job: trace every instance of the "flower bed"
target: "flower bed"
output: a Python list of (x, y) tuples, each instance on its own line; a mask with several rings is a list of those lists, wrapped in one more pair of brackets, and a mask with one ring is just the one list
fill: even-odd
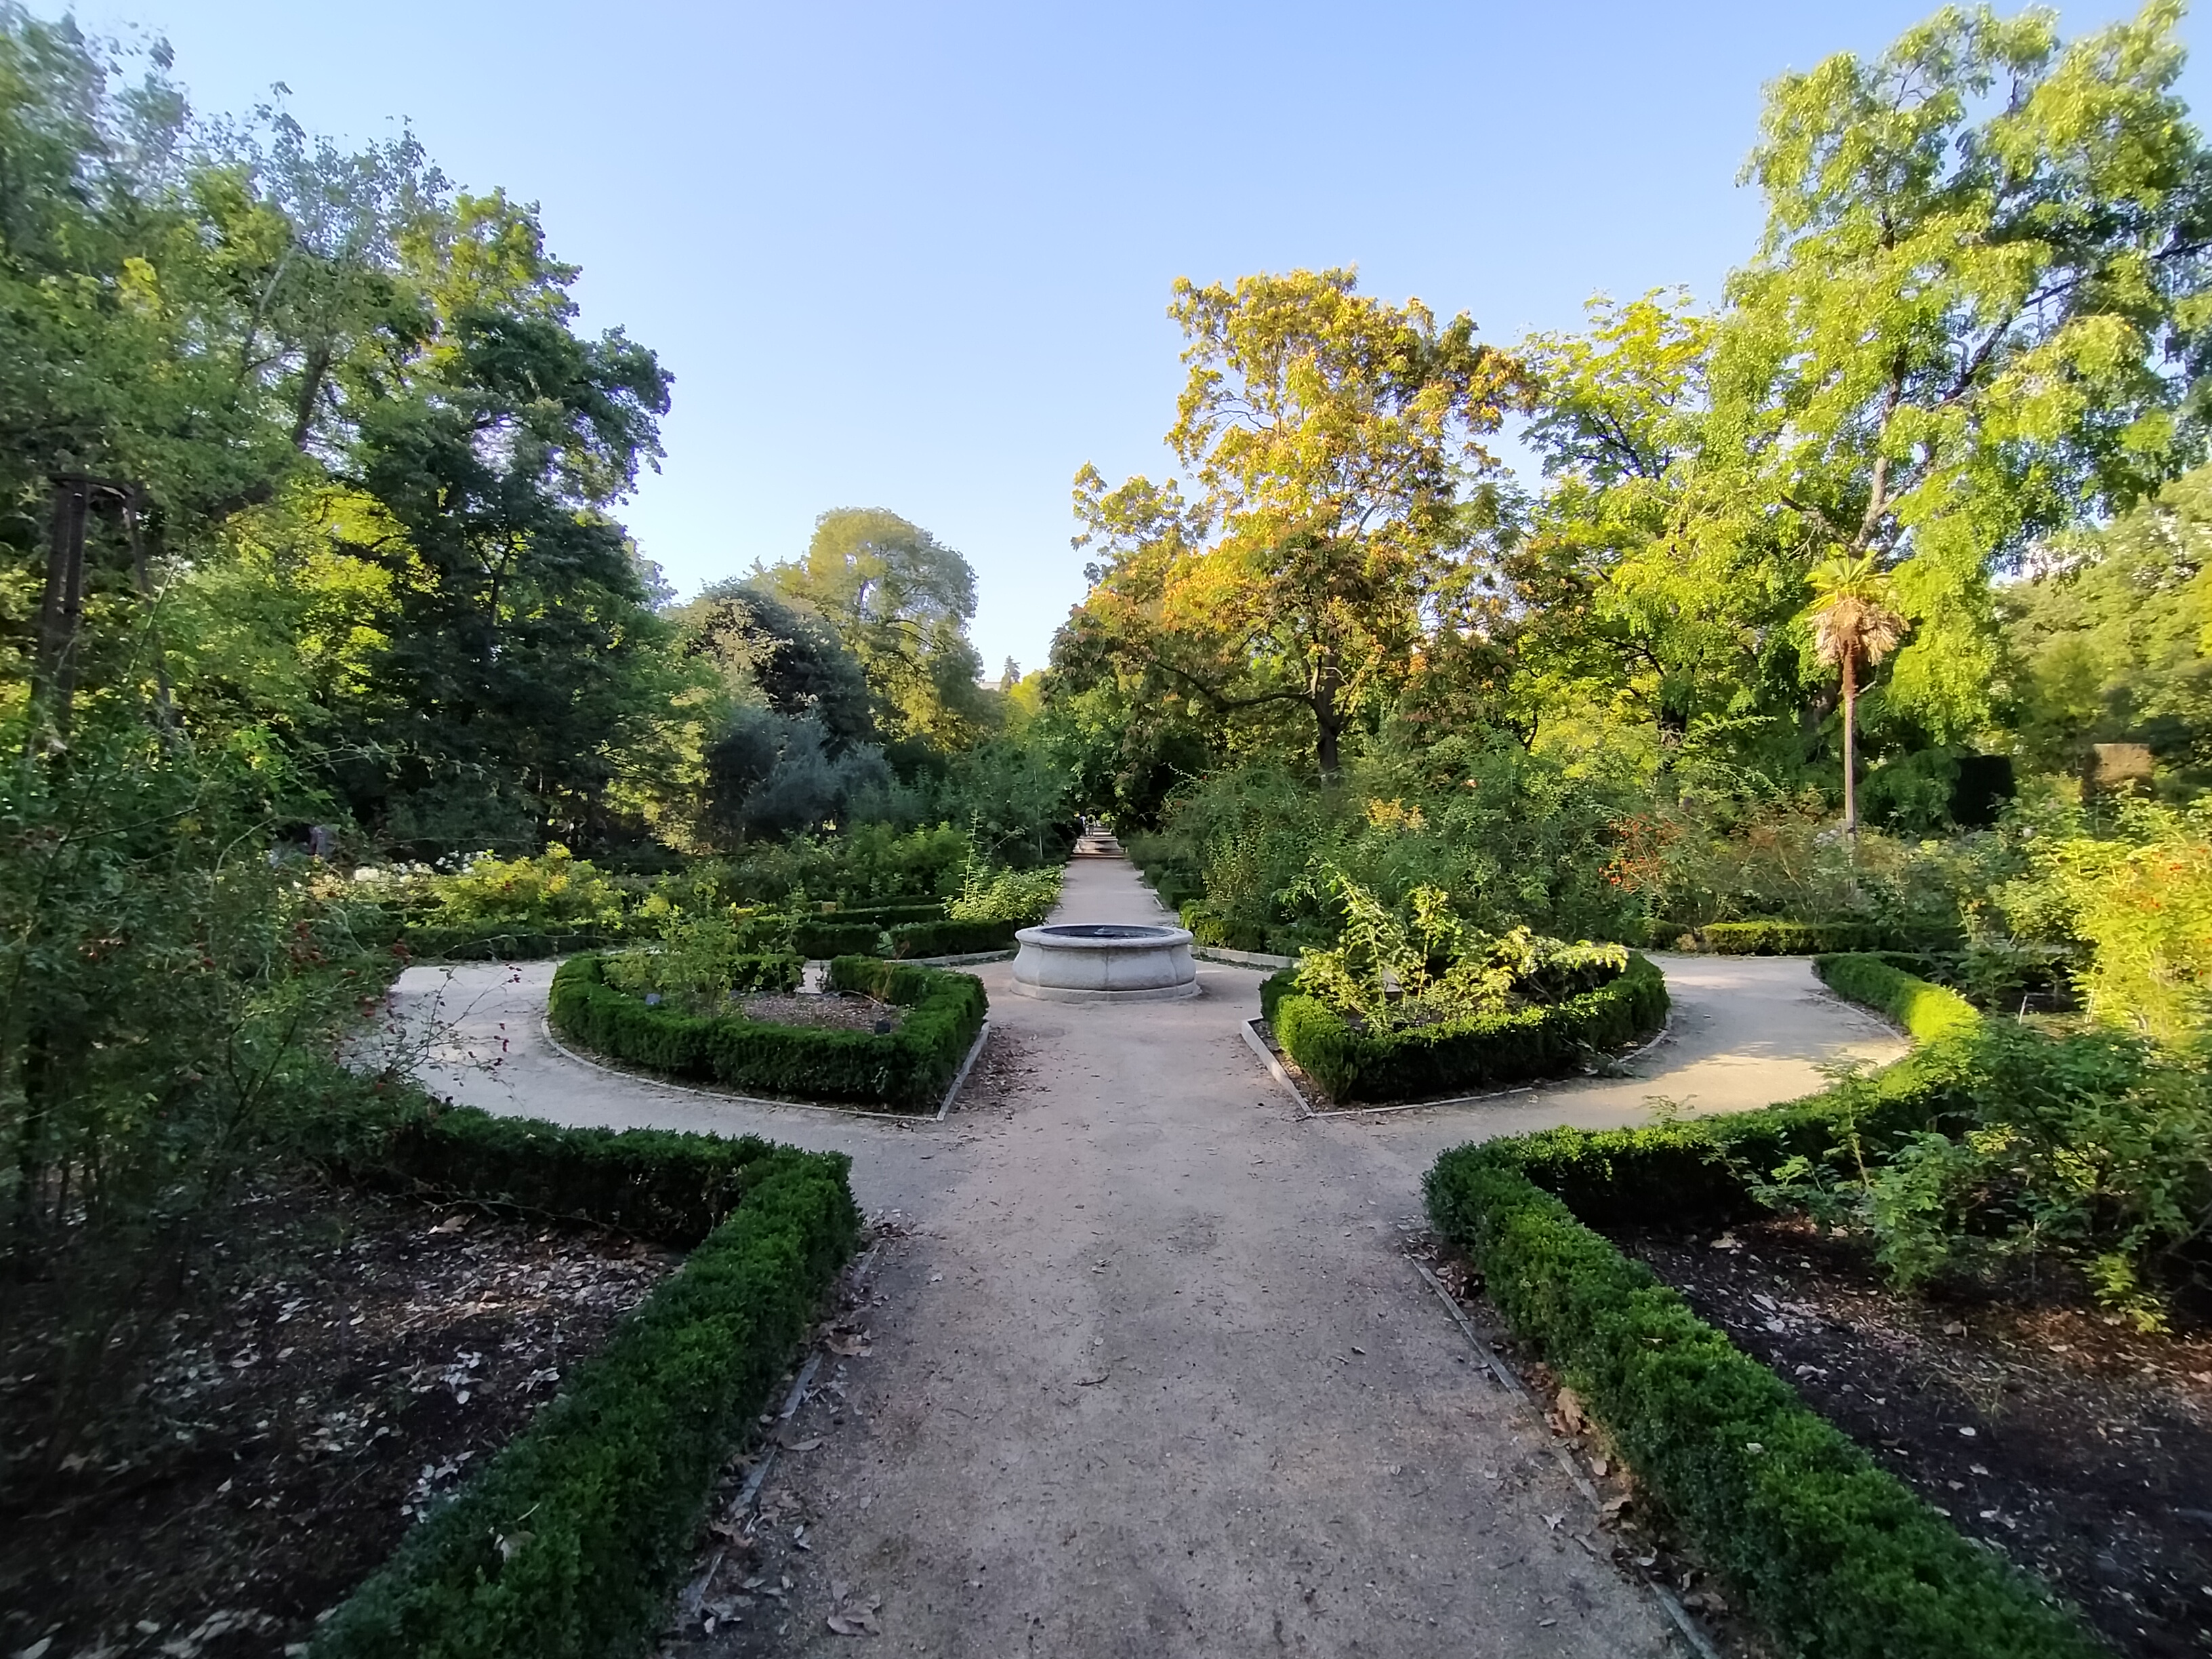
[[(458, 1495), (417, 1525), (393, 1555), (319, 1631), (309, 1651), (319, 1659), (381, 1659), (430, 1653), (477, 1656), (610, 1655), (645, 1650), (658, 1629), (710, 1487), (787, 1365), (817, 1303), (858, 1237), (845, 1157), (700, 1137), (658, 1137), (655, 1144), (699, 1140), (735, 1149), (744, 1188), (735, 1209), (621, 1326), (601, 1352), (571, 1370), (564, 1390)], [(534, 1134), (550, 1152), (573, 1133), (539, 1124)]]
[(548, 1018), (556, 1032), (599, 1054), (665, 1074), (801, 1099), (872, 1106), (902, 1113), (934, 1110), (980, 1030), (988, 1006), (981, 982), (971, 976), (856, 956), (840, 957), (831, 963), (830, 988), (859, 992), (908, 1010), (896, 1030), (884, 1034), (763, 1023), (736, 1013), (695, 1016), (628, 995), (607, 983), (602, 957), (573, 957), (556, 972), (548, 1005)]
[(1549, 1003), (1534, 1005), (1469, 1019), (1383, 1032), (1362, 1031), (1325, 1003), (1297, 989), (1297, 969), (1285, 969), (1262, 985), (1262, 1011), (1284, 1050), (1338, 1103), (1417, 1100), (1570, 1073), (1592, 1054), (1622, 1046), (1663, 1024), (1668, 1005), (1663, 974), (1644, 957), (1633, 952), (1610, 981)]
[(1440, 1157), (1425, 1184), (1437, 1227), (1468, 1253), (1507, 1321), (1574, 1385), (1644, 1482), (1734, 1577), (1771, 1632), (1789, 1650), (1847, 1659), (2054, 1659), (2100, 1650), (2075, 1616), (1996, 1556), (1975, 1547), (1834, 1427), (1807, 1409), (1788, 1385), (1692, 1313), (1680, 1297), (1583, 1223), (1711, 1227), (1761, 1213), (1750, 1182), (1790, 1159), (1835, 1160), (1847, 1139), (1870, 1159), (1958, 1112), (1973, 1061), (1974, 1016), (1961, 1000), (1875, 960), (1838, 957), (1821, 964), (1825, 977), (1940, 1040), (1897, 1062), (1846, 1097), (1841, 1091), (1721, 1120), (1599, 1133), (1565, 1129), (1456, 1147)]

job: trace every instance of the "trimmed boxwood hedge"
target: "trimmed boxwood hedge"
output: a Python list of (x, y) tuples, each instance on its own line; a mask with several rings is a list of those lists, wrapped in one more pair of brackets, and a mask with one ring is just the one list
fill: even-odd
[(903, 924), (890, 927), (890, 955), (896, 958), (950, 956), (1015, 948), (1015, 933), (1023, 924), (1012, 921), (971, 922), (943, 921)]
[[(712, 1486), (787, 1368), (823, 1293), (855, 1244), (859, 1224), (844, 1156), (771, 1148), (746, 1154), (744, 1200), (617, 1329), (602, 1351), (572, 1368), (562, 1393), (465, 1488), (410, 1532), (392, 1557), (321, 1626), (309, 1648), (313, 1659), (601, 1659), (647, 1651), (659, 1630)], [(551, 1142), (565, 1132), (534, 1125)]]
[(752, 1135), (736, 1139), (646, 1129), (574, 1128), (441, 1104), (415, 1095), (394, 1107), (386, 1097), (364, 1097), (326, 1113), (314, 1126), (308, 1151), (333, 1173), (351, 1181), (602, 1225), (687, 1249), (708, 1235), (770, 1167), (778, 1146)]
[(1938, 929), (1901, 927), (1882, 924), (1845, 922), (1804, 923), (1778, 919), (1708, 923), (1696, 931), (1701, 949), (1720, 955), (1797, 955), (1889, 951), (1912, 951), (1954, 948), (1959, 941), (1956, 933)]
[(881, 953), (884, 928), (873, 921), (850, 922), (839, 919), (800, 918), (790, 928), (791, 948), (800, 957), (809, 959), (830, 959), (853, 954), (873, 955)]
[(898, 1027), (890, 1034), (769, 1024), (733, 1014), (697, 1017), (647, 1004), (605, 983), (603, 958), (580, 955), (563, 963), (555, 975), (548, 1005), (548, 1019), (556, 1032), (600, 1054), (665, 1074), (805, 1099), (879, 1106), (898, 1112), (933, 1111), (982, 1025), (988, 1005), (981, 984), (974, 976), (854, 956), (833, 960), (829, 981), (834, 988), (862, 991), (908, 1009)]
[(514, 961), (534, 960), (601, 948), (621, 941), (623, 929), (597, 927), (571, 930), (503, 929), (495, 925), (474, 927), (410, 925), (400, 934), (400, 944), (408, 955), (420, 960), (474, 961)]
[(1815, 974), (1840, 995), (1874, 1008), (1905, 1029), (1914, 1038), (1924, 1042), (1973, 1026), (1981, 1018), (1971, 1003), (1955, 991), (1931, 983), (1874, 954), (1849, 953), (1817, 956), (1814, 963)]
[[(1439, 1158), (1424, 1185), (1437, 1227), (1468, 1252), (1505, 1317), (1582, 1395), (1644, 1481), (1740, 1583), (1758, 1614), (1789, 1650), (1824, 1659), (2082, 1659), (2103, 1650), (2077, 1619), (1996, 1556), (1970, 1543), (1841, 1432), (1805, 1407), (1791, 1388), (1692, 1313), (1677, 1293), (1582, 1223), (1711, 1226), (1760, 1213), (1746, 1180), (1799, 1154), (1817, 1160), (1837, 1157), (1843, 1103), (1829, 1091), (1752, 1113), (1624, 1131), (1559, 1129), (1457, 1147)], [(1820, 969), (1840, 993), (1869, 1002), (1936, 1039), (1875, 1076), (1852, 1120), (1863, 1147), (1876, 1157), (1910, 1133), (1967, 1113), (1974, 1015), (1963, 1001), (1871, 957), (1829, 957)]]
[(1569, 1206), (1528, 1179), (1510, 1154), (1474, 1145), (1444, 1153), (1426, 1179), (1429, 1209), (1438, 1228), (1469, 1251), (1504, 1316), (1581, 1395), (1644, 1482), (1742, 1588), (1758, 1616), (1790, 1651), (1828, 1659), (2084, 1659), (2102, 1650), (2079, 1622), (1997, 1557), (1971, 1544), (1839, 1431), (1806, 1408), (1790, 1386), (1692, 1313), (1678, 1294), (1578, 1221)]
[(1601, 987), (1555, 1002), (1464, 1021), (1378, 1034), (1357, 1031), (1334, 1008), (1295, 989), (1295, 969), (1273, 975), (1261, 988), (1262, 1011), (1283, 1049), (1338, 1103), (1412, 1100), (1565, 1073), (1593, 1051), (1619, 1047), (1662, 1025), (1669, 1006), (1662, 972), (1641, 954), (1632, 952), (1620, 975)]
[(942, 901), (915, 901), (869, 905), (841, 906), (813, 919), (831, 924), (865, 923), (885, 929), (908, 923), (945, 921), (948, 914)]

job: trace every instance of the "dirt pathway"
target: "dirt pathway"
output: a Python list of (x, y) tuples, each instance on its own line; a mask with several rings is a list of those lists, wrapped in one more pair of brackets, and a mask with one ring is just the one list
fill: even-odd
[[(1680, 1034), (1633, 1078), (1543, 1091), (1509, 1105), (1305, 1121), (1251, 1056), (1237, 1027), (1256, 1006), (1257, 973), (1206, 965), (1199, 1000), (1117, 1006), (1041, 1003), (1010, 994), (1006, 963), (989, 964), (994, 1066), (944, 1125), (909, 1127), (796, 1109), (744, 1109), (578, 1066), (547, 1048), (537, 1024), (544, 972), (460, 969), (447, 994), (470, 1006), (446, 1058), (506, 1048), (499, 1072), (433, 1074), (456, 1095), (562, 1120), (755, 1131), (852, 1152), (863, 1204), (902, 1212), (910, 1231), (879, 1261), (868, 1352), (847, 1357), (811, 1415), (822, 1443), (786, 1459), (769, 1586), (793, 1579), (784, 1601), (758, 1601), (695, 1651), (801, 1653), (852, 1646), (825, 1622), (837, 1590), (859, 1607), (878, 1596), (883, 1650), (951, 1655), (1651, 1654), (1678, 1650), (1656, 1606), (1577, 1539), (1587, 1511), (1534, 1432), (1486, 1378), (1400, 1249), (1420, 1224), (1419, 1175), (1441, 1146), (1540, 1121), (1632, 1121), (1654, 1094), (1716, 1107), (1755, 1104), (1817, 1085), (1812, 1062), (1844, 1052), (1895, 1053), (1888, 1034), (1819, 993), (1802, 963), (1672, 963)], [(1157, 906), (1125, 863), (1084, 860), (1072, 868), (1063, 920), (1156, 920)], [(402, 989), (420, 999), (437, 981), (417, 969)]]

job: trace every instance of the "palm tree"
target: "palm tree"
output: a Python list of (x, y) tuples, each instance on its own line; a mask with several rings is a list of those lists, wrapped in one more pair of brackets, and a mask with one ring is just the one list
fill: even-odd
[(1859, 557), (1833, 557), (1821, 563), (1809, 575), (1816, 597), (1806, 614), (1811, 623), (1815, 655), (1826, 665), (1840, 669), (1843, 711), (1844, 830), (1854, 844), (1859, 828), (1856, 801), (1856, 703), (1860, 668), (1871, 669), (1898, 647), (1909, 624), (1890, 605), (1890, 584), (1870, 553)]

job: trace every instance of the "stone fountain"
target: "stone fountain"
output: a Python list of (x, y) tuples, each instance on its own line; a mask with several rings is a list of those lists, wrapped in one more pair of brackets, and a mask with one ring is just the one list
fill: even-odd
[(1012, 967), (1012, 990), (1020, 994), (1060, 1001), (1137, 1001), (1175, 1000), (1200, 994), (1189, 931), (1176, 927), (1115, 923), (1071, 923), (1027, 927), (1016, 933), (1019, 948)]

